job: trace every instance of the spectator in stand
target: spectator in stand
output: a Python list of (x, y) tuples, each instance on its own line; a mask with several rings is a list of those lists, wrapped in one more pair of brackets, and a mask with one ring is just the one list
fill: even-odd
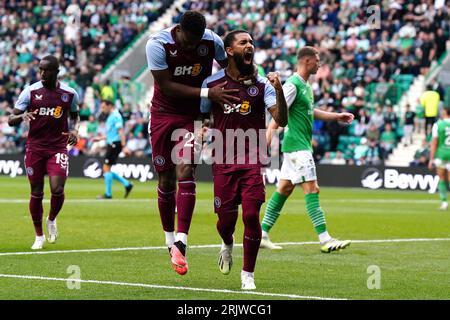
[(354, 93), (353, 90), (349, 89), (347, 92), (347, 94), (342, 100), (342, 105), (348, 113), (349, 112), (355, 114), (356, 108), (356, 104), (357, 98)]
[(348, 145), (344, 153), (344, 157), (347, 162), (347, 164), (352, 165), (354, 165), (354, 157), (356, 145), (355, 143), (350, 143), (352, 144)]
[(313, 152), (313, 156), (315, 163), (319, 163), (324, 155), (325, 152), (323, 147), (321, 143), (320, 145), (317, 140), (313, 138), (312, 141)]
[(100, 111), (101, 100), (101, 93), (102, 83), (101, 85), (99, 76), (95, 76), (93, 79), (93, 83), (92, 83), (91, 87), (93, 91), (93, 96), (95, 105), (94, 108), (93, 113), (96, 114)]
[(354, 160), (355, 164), (359, 166), (364, 165), (366, 164), (366, 160), (368, 151), (367, 140), (366, 138), (362, 138), (359, 145), (355, 147), (354, 154)]
[(384, 122), (386, 127), (386, 124), (390, 124), (393, 131), (397, 129), (398, 121), (398, 119), (397, 115), (393, 110), (393, 106), (389, 104), (388, 103), (386, 110), (386, 112), (384, 116)]
[(363, 136), (365, 135), (368, 128), (368, 123), (369, 125), (370, 118), (367, 114), (366, 110), (364, 109), (360, 109), (358, 115), (358, 120), (355, 122), (354, 133), (355, 136)]
[(440, 97), (440, 101), (445, 100), (443, 99), (445, 95), (445, 91), (444, 89), (436, 79), (437, 78), (435, 78), (431, 80), (429, 86), (430, 89), (438, 93)]
[(385, 129), (381, 135), (380, 140), (380, 145), (382, 153), (382, 157), (383, 159), (387, 159), (388, 155), (391, 153), (395, 146), (397, 141), (397, 137), (395, 133), (395, 132), (392, 131), (392, 126), (388, 122), (385, 126)]
[(403, 142), (405, 147), (412, 143), (412, 136), (414, 131), (415, 119), (415, 112), (414, 112), (410, 110), (410, 106), (408, 103), (405, 108), (404, 120), (404, 124), (403, 128), (404, 138)]
[(87, 125), (87, 134), (97, 134), (99, 126), (99, 124), (97, 120), (93, 114), (92, 113), (89, 117)]
[(436, 59), (436, 45), (434, 41), (434, 37), (432, 34), (425, 32), (420, 32), (419, 39), (421, 43), (418, 49), (419, 54), (417, 55), (420, 59), (420, 66), (422, 75), (428, 72), (431, 62)]
[(417, 150), (416, 151), (414, 155), (414, 159), (410, 164), (410, 166), (414, 166), (425, 167), (427, 166), (429, 162), (430, 152), (430, 148), (428, 143), (426, 139), (425, 138), (422, 142), (422, 147)]
[(128, 135), (128, 140), (126, 144), (126, 146), (130, 153), (129, 155), (131, 156), (138, 157), (142, 157), (145, 155), (145, 151), (148, 143), (147, 139), (145, 139), (142, 132), (139, 132), (135, 137), (131, 131)]
[(332, 152), (327, 151), (326, 153), (325, 151), (324, 157), (321, 159), (320, 164), (332, 164), (331, 153)]
[(377, 105), (375, 110), (376, 110), (374, 114), (371, 115), (369, 123), (369, 129), (372, 124), (379, 130), (381, 130), (383, 127), (385, 123), (384, 116), (382, 110), (382, 108), (378, 105)]
[(132, 113), (131, 107), (130, 104), (126, 103), (125, 103), (121, 111), (122, 116), (125, 122), (127, 122), (131, 119)]
[(80, 121), (88, 121), (92, 113), (91, 114), (91, 109), (85, 104), (84, 103), (80, 103), (80, 109), (79, 113)]
[(337, 151), (335, 155), (335, 158), (331, 160), (331, 164), (336, 165), (344, 165), (346, 164), (346, 160), (345, 160), (341, 151)]
[(343, 133), (344, 127), (340, 125), (337, 121), (326, 122), (326, 129), (330, 139), (330, 151), (334, 152), (338, 149), (337, 148), (339, 141), (339, 136)]
[(373, 122), (372, 124), (370, 124), (368, 129), (366, 133), (366, 138), (370, 140), (377, 141), (379, 141), (380, 135), (380, 131)]
[(366, 83), (370, 83), (377, 80), (380, 74), (380, 73), (379, 69), (375, 66), (375, 63), (370, 63), (368, 68), (365, 71), (364, 76), (364, 80)]
[(369, 143), (366, 155), (366, 164), (369, 165), (380, 165), (381, 163), (380, 154), (379, 149), (378, 142), (374, 140), (369, 140)]

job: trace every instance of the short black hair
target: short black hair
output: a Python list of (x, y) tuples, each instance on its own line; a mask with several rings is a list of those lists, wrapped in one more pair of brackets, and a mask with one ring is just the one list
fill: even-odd
[(103, 99), (102, 102), (108, 105), (113, 106), (114, 105), (112, 101), (108, 99)]
[(299, 49), (297, 55), (297, 59), (300, 60), (306, 57), (314, 57), (317, 53), (318, 55), (318, 50), (315, 48), (310, 46), (306, 46), (304, 47)]
[(204, 33), (206, 28), (206, 22), (205, 17), (201, 13), (197, 11), (190, 10), (185, 12), (181, 18), (180, 23), (181, 29), (190, 33), (197, 36), (203, 36)]
[(49, 61), (57, 70), (59, 67), (59, 62), (57, 58), (53, 55), (48, 55), (44, 57), (40, 60), (44, 60)]
[(226, 34), (226, 35), (223, 41), (224, 42), (224, 46), (225, 48), (230, 47), (235, 39), (235, 37), (237, 34), (244, 33), (251, 35), (248, 31), (241, 29), (236, 29)]

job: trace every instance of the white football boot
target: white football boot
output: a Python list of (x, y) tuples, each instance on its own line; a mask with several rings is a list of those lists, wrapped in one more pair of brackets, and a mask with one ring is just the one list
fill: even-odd
[(230, 273), (232, 267), (233, 261), (232, 257), (233, 245), (234, 243), (227, 245), (222, 242), (222, 245), (221, 250), (219, 254), (218, 265), (220, 270), (222, 274), (227, 275)]
[(44, 235), (40, 236), (36, 236), (35, 241), (31, 248), (33, 250), (39, 250), (43, 249), (45, 243), (45, 239), (46, 240)]
[(282, 248), (282, 247), (271, 242), (272, 241), (268, 238), (270, 237), (262, 237), (261, 239), (260, 248), (264, 248), (272, 250), (281, 250)]
[(254, 280), (254, 274), (249, 272), (241, 271), (241, 282), (242, 286), (241, 289), (244, 290), (255, 290), (256, 288), (256, 286)]
[(54, 221), (50, 221), (47, 217), (47, 223), (46, 221), (47, 226), (48, 236), (48, 242), (52, 244), (54, 244), (56, 241), (58, 236), (56, 220), (56, 217)]
[(351, 240), (340, 240), (332, 238), (328, 241), (320, 244), (321, 246), (321, 252), (325, 253), (329, 253), (334, 251), (338, 251), (346, 248), (351, 245)]

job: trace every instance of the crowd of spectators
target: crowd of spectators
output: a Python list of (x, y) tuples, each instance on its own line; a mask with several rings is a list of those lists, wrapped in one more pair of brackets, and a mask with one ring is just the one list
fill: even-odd
[[(204, 10), (209, 27), (222, 36), (231, 29), (242, 28), (253, 34), (256, 49), (255, 62), (267, 72), (279, 71), (283, 81), (291, 75), (296, 63), (296, 50), (306, 45), (315, 46), (320, 50), (322, 65), (312, 82), (317, 107), (330, 111), (347, 111), (355, 114), (355, 124), (350, 127), (343, 127), (336, 123), (325, 123), (315, 120), (314, 127), (316, 142), (324, 152), (315, 159), (323, 163), (378, 164), (383, 162), (403, 137), (406, 120), (396, 101), (387, 100), (367, 101), (368, 87), (374, 83), (382, 95), (395, 85), (396, 77), (406, 74), (412, 77), (426, 74), (431, 66), (445, 52), (450, 33), (450, 3), (443, 1), (415, 0), (377, 2), (373, 1), (353, 0), (342, 1), (290, 0), (275, 1), (247, 0), (211, 1), (187, 1), (186, 9)], [(362, 138), (357, 143), (341, 144), (341, 137), (349, 135)], [(370, 16), (373, 12), (379, 13), (379, 21)], [(414, 111), (423, 105), (409, 107)], [(407, 127), (406, 133), (410, 134), (411, 127)], [(419, 121), (413, 118), (407, 121)], [(373, 10), (366, 10), (372, 5)], [(176, 15), (174, 22), (180, 17)]]
[[(353, 126), (342, 126), (335, 122), (329, 123), (314, 121), (315, 144), (323, 153), (317, 155), (320, 162), (366, 164), (383, 162), (410, 127), (405, 131), (406, 120), (417, 129), (424, 117), (421, 104), (411, 107), (408, 121), (395, 100), (386, 99), (368, 100), (368, 88), (376, 83), (376, 93), (382, 96), (395, 84), (396, 77), (406, 74), (413, 76), (426, 74), (430, 67), (445, 51), (450, 32), (450, 3), (439, 0), (397, 0), (380, 2), (361, 0), (326, 1), (310, 0), (230, 0), (220, 1), (207, 0), (203, 1), (187, 1), (181, 11), (174, 15), (172, 23), (178, 23), (184, 10), (201, 10), (205, 15), (208, 26), (221, 36), (232, 29), (243, 28), (251, 32), (255, 41), (255, 62), (264, 72), (279, 71), (283, 80), (290, 76), (295, 66), (297, 49), (306, 45), (318, 47), (321, 55), (322, 67), (311, 81), (317, 107), (331, 111), (348, 111), (356, 115)], [(37, 0), (8, 2), (0, 11), (0, 117), (7, 113), (19, 91), (24, 85), (36, 80), (36, 62), (44, 53), (56, 54), (62, 61), (61, 76), (83, 96), (88, 87), (93, 88), (96, 104), (82, 106), (83, 124), (86, 141), (79, 144), (72, 154), (90, 154), (102, 150), (90, 139), (103, 129), (98, 113), (98, 104), (101, 99), (123, 99), (111, 82), (101, 83), (96, 76), (109, 61), (167, 7), (169, 1), (135, 1)], [(148, 144), (142, 149), (143, 139), (147, 138), (144, 115), (133, 107), (130, 101), (122, 101), (120, 110), (128, 121), (126, 126), (130, 149), (136, 149), (135, 155), (147, 155), (151, 153)], [(0, 151), (22, 150), (26, 129), (10, 129), (0, 121)], [(125, 86), (129, 79), (123, 78)]]
[[(98, 75), (106, 65), (110, 62), (152, 22), (157, 19), (173, 1), (164, 1), (126, 0), (122, 1), (102, 0), (17, 0), (13, 1), (0, 1), (0, 153), (13, 153), (23, 151), (24, 140), (26, 136), (26, 126), (16, 129), (7, 127), (6, 117), (10, 112), (19, 93), (25, 86), (38, 81), (38, 62), (44, 55), (53, 54), (61, 61), (59, 78), (77, 90), (82, 102), (88, 87), (92, 88), (95, 94), (95, 105), (82, 106), (84, 114), (93, 113), (93, 122), (98, 117), (100, 99), (116, 99), (110, 83), (100, 83)], [(89, 123), (89, 127), (93, 127), (94, 123)], [(88, 142), (85, 147), (89, 149)]]

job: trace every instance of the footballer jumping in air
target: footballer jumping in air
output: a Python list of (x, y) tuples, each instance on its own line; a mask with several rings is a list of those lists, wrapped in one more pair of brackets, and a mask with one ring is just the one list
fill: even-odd
[[(171, 139), (172, 133), (178, 129), (184, 129), (193, 134), (194, 128), (194, 121), (198, 118), (201, 94), (217, 102), (231, 104), (239, 99), (231, 95), (236, 91), (230, 90), (223, 90), (224, 83), (207, 91), (200, 91), (203, 80), (211, 74), (214, 59), (224, 68), (227, 64), (227, 59), (222, 40), (218, 35), (206, 28), (206, 22), (203, 15), (195, 11), (186, 11), (182, 17), (179, 25), (164, 30), (151, 36), (146, 45), (146, 53), (148, 64), (155, 81), (155, 90), (152, 102), (149, 129), (152, 148), (152, 158), (155, 169), (158, 174), (158, 206), (166, 241), (170, 254), (172, 266), (178, 274), (183, 275), (188, 271), (188, 264), (186, 258), (187, 239), (196, 199), (196, 187), (193, 161), (177, 163), (172, 158), (172, 151), (178, 142)], [(177, 232), (175, 235), (175, 208), (177, 208)], [(176, 192), (176, 184), (178, 180), (178, 192)], [(195, 151), (191, 147), (192, 157)], [(187, 157), (184, 153), (183, 159)]]
[(56, 218), (64, 203), (64, 186), (68, 174), (69, 160), (66, 144), (75, 145), (78, 140), (77, 124), (78, 120), (78, 96), (75, 90), (58, 81), (59, 64), (56, 57), (49, 55), (41, 59), (39, 63), (39, 73), (42, 80), (25, 88), (20, 94), (8, 122), (10, 126), (17, 126), (23, 121), (29, 122), (29, 131), (26, 145), (25, 166), (31, 189), (29, 208), (34, 226), (36, 237), (31, 249), (36, 250), (42, 249), (46, 240), (42, 227), (44, 187), (44, 175), (48, 174), (51, 192), (50, 209), (47, 220), (48, 242), (55, 243), (58, 235), (57, 231)]
[[(223, 159), (215, 159), (213, 165), (214, 199), (215, 212), (218, 216), (217, 229), (222, 239), (222, 245), (218, 261), (220, 271), (224, 274), (229, 274), (232, 264), (232, 253), (234, 241), (234, 233), (238, 215), (238, 206), (242, 204), (242, 216), (244, 224), (243, 247), (243, 268), (241, 272), (242, 290), (252, 290), (256, 288), (254, 281), (254, 271), (261, 238), (261, 228), (259, 216), (260, 208), (265, 200), (265, 188), (261, 172), (262, 168), (261, 157), (258, 146), (267, 146), (264, 135), (263, 139), (259, 139), (261, 130), (265, 130), (265, 119), (266, 109), (270, 112), (279, 125), (283, 126), (287, 125), (287, 108), (278, 74), (272, 72), (267, 76), (268, 80), (256, 75), (253, 60), (255, 50), (252, 37), (246, 30), (236, 30), (227, 34), (224, 40), (224, 44), (229, 60), (228, 67), (209, 77), (205, 80), (202, 87), (207, 88), (213, 87), (220, 83), (226, 82), (226, 88), (239, 90), (240, 103), (222, 105), (203, 98), (201, 108), (202, 113), (212, 112), (212, 129), (220, 132), (219, 136), (223, 136), (222, 145)], [(229, 143), (230, 134), (232, 139), (237, 143)], [(246, 151), (239, 154), (239, 147)], [(252, 137), (252, 132), (255, 142), (250, 141)], [(244, 137), (248, 134), (249, 138)]]
[(450, 176), (450, 108), (444, 108), (441, 114), (442, 118), (435, 123), (432, 128), (432, 138), (430, 146), (430, 158), (428, 167), (431, 171), (434, 165), (439, 177), (438, 189), (441, 202), (440, 210), (448, 210), (446, 175)]
[[(261, 248), (282, 249), (270, 241), (268, 234), (275, 223), (287, 198), (291, 195), (296, 185), (300, 185), (304, 192), (307, 212), (319, 237), (322, 252), (326, 253), (345, 248), (350, 245), (350, 240), (342, 241), (332, 238), (327, 231), (324, 213), (319, 204), (319, 187), (317, 181), (315, 164), (312, 155), (312, 147), (311, 143), (313, 122), (314, 118), (326, 121), (340, 121), (348, 124), (352, 122), (354, 116), (350, 113), (332, 113), (314, 109), (313, 92), (308, 80), (311, 75), (315, 74), (320, 66), (320, 59), (318, 51), (314, 48), (306, 46), (299, 50), (297, 56), (297, 71), (283, 84), (283, 89), (289, 109), (288, 124), (286, 128), (282, 148), (284, 158), (281, 170), (279, 184), (276, 191), (269, 200), (262, 223), (262, 235)], [(269, 125), (267, 136), (269, 145), (273, 131), (280, 126), (273, 119)]]

